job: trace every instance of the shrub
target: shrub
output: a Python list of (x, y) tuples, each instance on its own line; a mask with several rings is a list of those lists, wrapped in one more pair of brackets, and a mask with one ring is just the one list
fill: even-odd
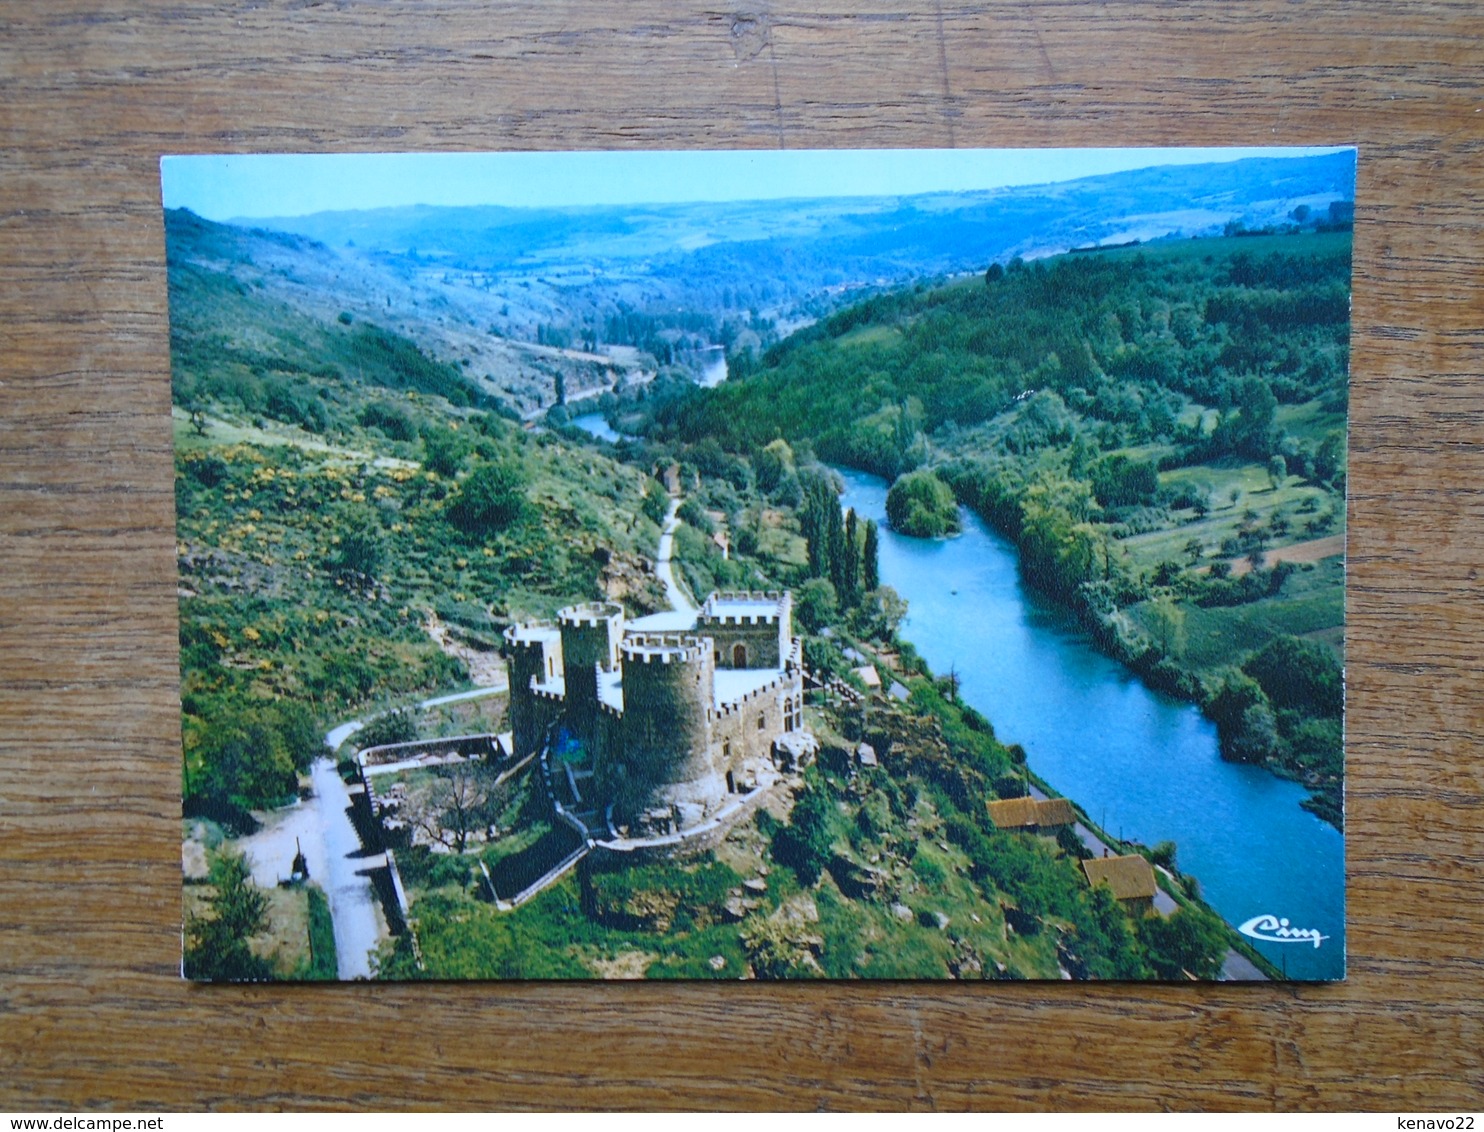
[(525, 508), (527, 481), (523, 470), (513, 461), (482, 464), (464, 481), (449, 507), (449, 517), (456, 525), (470, 535), (481, 536), (506, 528), (520, 518)]
[(818, 782), (814, 782), (801, 793), (796, 801), (788, 824), (775, 833), (772, 846), (774, 859), (794, 870), (802, 885), (811, 886), (818, 881), (825, 865), (831, 857), (834, 836), (833, 827), (836, 814), (834, 802)]
[(412, 441), (416, 435), (416, 428), (412, 420), (404, 409), (397, 405), (381, 402), (374, 402), (365, 406), (360, 415), (360, 423), (367, 428), (377, 428), (389, 439), (396, 441)]

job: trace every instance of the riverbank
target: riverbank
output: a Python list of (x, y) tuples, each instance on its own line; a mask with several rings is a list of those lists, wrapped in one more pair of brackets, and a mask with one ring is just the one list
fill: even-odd
[[(1114, 842), (1177, 843), (1179, 871), (1198, 878), (1201, 897), (1233, 925), (1269, 911), (1298, 923), (1316, 923), (1331, 942), (1285, 960), (1289, 979), (1334, 978), (1343, 973), (1344, 901), (1343, 839), (1337, 830), (1301, 808), (1304, 789), (1255, 766), (1222, 760), (1215, 726), (1191, 704), (1151, 688), (1103, 651), (1070, 613), (1027, 584), (1014, 546), (968, 511), (961, 536), (948, 540), (915, 540), (881, 528), (880, 579), (908, 601), (908, 615), (900, 631), (935, 672), (956, 674), (962, 700), (990, 719), (1002, 741), (1020, 744), (1041, 781), (1078, 801), (1098, 828), (1111, 831)], [(840, 468), (847, 489), (841, 503), (865, 518), (884, 519), (885, 480)], [(1260, 943), (1257, 952), (1279, 966), (1292, 948)]]
[[(1276, 716), (1264, 690), (1235, 670), (1249, 667), (1254, 655), (1277, 638), (1304, 632), (1305, 616), (1283, 617), (1282, 603), (1305, 606), (1311, 595), (1290, 598), (1285, 591), (1305, 589), (1323, 606), (1330, 581), (1322, 572), (1317, 583), (1300, 574), (1281, 548), (1268, 553), (1259, 570), (1250, 559), (1241, 571), (1218, 559), (1203, 575), (1175, 576), (1164, 561), (1153, 573), (1154, 582), (1115, 559), (1124, 552), (1103, 543), (1101, 579), (1073, 585), (1047, 564), (1046, 531), (1027, 523), (1024, 501), (999, 483), (989, 482), (969, 464), (959, 463), (943, 471), (959, 503), (1016, 546), (1024, 581), (1074, 620), (1103, 653), (1126, 667), (1152, 689), (1196, 705), (1217, 726), (1222, 755), (1303, 785), (1312, 794), (1300, 804), (1339, 831), (1343, 829), (1343, 765), (1337, 714), (1330, 735), (1310, 717)], [(1291, 671), (1271, 672), (1268, 688), (1315, 682), (1330, 667), (1337, 688), (1340, 668), (1321, 647), (1300, 664), (1288, 655)], [(1204, 657), (1204, 670), (1188, 662), (1189, 656)], [(1173, 530), (1158, 532), (1164, 541), (1178, 540)], [(1261, 706), (1257, 717), (1244, 714), (1253, 705)], [(1200, 538), (1187, 539), (1187, 549), (1201, 545)], [(1188, 655), (1184, 643), (1197, 636)], [(1099, 558), (1096, 546), (1086, 552)]]

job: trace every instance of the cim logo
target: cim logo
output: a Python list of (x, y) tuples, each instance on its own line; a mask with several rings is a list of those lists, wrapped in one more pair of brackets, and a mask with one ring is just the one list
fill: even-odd
[(1316, 930), (1291, 927), (1289, 919), (1276, 917), (1270, 914), (1263, 914), (1250, 919), (1239, 926), (1238, 931), (1255, 940), (1279, 943), (1311, 943), (1314, 948), (1319, 948), (1323, 940), (1330, 938)]

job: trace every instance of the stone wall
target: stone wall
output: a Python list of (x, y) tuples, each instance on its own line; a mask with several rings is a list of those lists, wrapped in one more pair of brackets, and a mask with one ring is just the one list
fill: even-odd
[(802, 710), (802, 680), (799, 672), (793, 669), (734, 704), (729, 704), (710, 713), (712, 740), (717, 746), (723, 771), (736, 769), (744, 759), (769, 757), (775, 737), (790, 729), (789, 720)]

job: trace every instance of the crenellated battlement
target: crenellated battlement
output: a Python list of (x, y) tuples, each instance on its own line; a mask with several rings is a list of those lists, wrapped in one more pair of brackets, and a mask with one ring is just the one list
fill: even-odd
[(625, 637), (620, 648), (624, 663), (654, 664), (678, 664), (695, 663), (709, 653), (711, 646), (709, 638), (680, 633), (654, 633), (650, 634), (631, 634)]
[(768, 683), (748, 693), (739, 699), (708, 710), (708, 718), (716, 722), (742, 713), (766, 699), (770, 699), (783, 691), (793, 691), (796, 682), (793, 672), (780, 675)]
[(624, 617), (624, 610), (621, 605), (611, 602), (586, 602), (564, 608), (559, 611), (558, 616), (561, 625), (576, 628), (595, 628), (601, 625), (610, 624), (616, 620), (621, 622)]
[(711, 624), (721, 626), (770, 626), (778, 624), (791, 615), (791, 595), (785, 591), (713, 591), (707, 598), (698, 614), (697, 625)]
[(523, 650), (544, 647), (550, 642), (559, 638), (559, 631), (554, 623), (548, 622), (534, 621), (526, 623), (513, 623), (504, 630), (502, 636), (508, 648), (512, 650)]
[(793, 638), (785, 661), (785, 668), (789, 670), (803, 670), (803, 643), (802, 638)]

